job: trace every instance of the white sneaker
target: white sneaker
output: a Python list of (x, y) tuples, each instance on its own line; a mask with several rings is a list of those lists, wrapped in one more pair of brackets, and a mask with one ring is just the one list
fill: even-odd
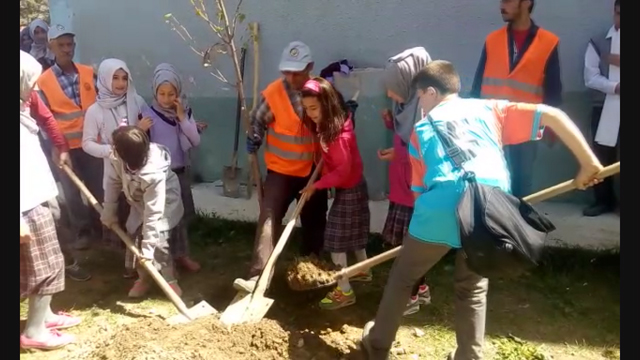
[(425, 288), (418, 291), (418, 301), (420, 305), (429, 305), (431, 302), (430, 288), (426, 285)]
[(233, 285), (234, 289), (238, 290), (239, 291), (243, 291), (248, 293), (252, 293), (254, 290), (256, 286), (258, 278), (258, 276), (255, 276), (247, 280), (240, 278), (235, 279)]
[(410, 297), (409, 301), (405, 310), (402, 315), (405, 316), (411, 315), (417, 313), (420, 309), (419, 297), (412, 298)]

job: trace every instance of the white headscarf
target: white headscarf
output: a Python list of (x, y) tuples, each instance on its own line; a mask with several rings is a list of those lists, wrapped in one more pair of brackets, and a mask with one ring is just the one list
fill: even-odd
[(169, 83), (173, 85), (176, 90), (178, 98), (179, 98), (186, 112), (188, 108), (186, 93), (183, 90), (181, 77), (173, 65), (166, 63), (160, 63), (154, 71), (152, 86), (154, 97), (153, 104), (153, 108), (160, 112), (171, 120), (175, 120), (177, 117), (176, 109), (172, 108), (165, 108), (160, 105), (157, 100), (157, 91), (159, 86), (165, 83)]
[(43, 57), (48, 58), (52, 60), (55, 58), (53, 54), (48, 47), (48, 39), (41, 43), (37, 43), (35, 36), (35, 30), (39, 27), (43, 29), (47, 34), (49, 29), (49, 25), (45, 21), (41, 19), (35, 19), (30, 23), (29, 28), (29, 34), (33, 41), (31, 48), (30, 53), (34, 58), (39, 59)]
[(21, 50), (20, 53), (20, 123), (24, 126), (31, 132), (35, 134), (39, 130), (36, 121), (31, 116), (30, 109), (27, 105), (36, 82), (42, 72), (42, 65), (31, 55)]
[[(126, 116), (128, 124), (136, 124), (139, 111), (137, 100), (137, 93), (133, 83), (131, 73), (124, 61), (114, 58), (110, 58), (101, 62), (98, 69), (98, 75), (97, 88), (98, 92), (96, 100), (99, 105), (103, 108), (103, 118), (104, 122), (113, 121), (119, 126), (123, 120), (123, 116)], [(114, 73), (121, 68), (128, 76), (128, 87), (126, 93), (121, 95), (115, 95), (112, 91), (112, 84)], [(126, 114), (121, 113), (118, 113), (118, 107), (126, 103)]]

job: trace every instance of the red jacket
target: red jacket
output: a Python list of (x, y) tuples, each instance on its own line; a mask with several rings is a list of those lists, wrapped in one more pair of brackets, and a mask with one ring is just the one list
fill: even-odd
[(353, 123), (349, 116), (343, 127), (341, 134), (331, 143), (327, 145), (327, 149), (322, 149), (322, 156), (324, 163), (322, 171), (322, 178), (313, 184), (316, 189), (341, 188), (350, 188), (359, 184), (363, 178), (363, 163), (358, 149), (356, 137), (354, 130)]
[(64, 136), (60, 130), (57, 122), (50, 111), (43, 102), (36, 91), (32, 91), (31, 96), (26, 105), (29, 107), (31, 115), (36, 121), (37, 125), (44, 130), (53, 145), (61, 152), (65, 152), (69, 150), (68, 144)]

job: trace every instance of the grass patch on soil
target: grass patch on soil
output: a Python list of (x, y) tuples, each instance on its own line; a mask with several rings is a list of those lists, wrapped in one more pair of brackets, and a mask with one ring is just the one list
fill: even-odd
[[(363, 324), (374, 317), (387, 277), (391, 262), (373, 268), (374, 281), (367, 284), (354, 284), (358, 303), (351, 307), (331, 312), (321, 311), (316, 304), (328, 289), (300, 292), (290, 291), (284, 279), (284, 271), (294, 258), (300, 239), (297, 232), (281, 259), (268, 296), (277, 300), (261, 324), (234, 328), (230, 332), (221, 328), (215, 317), (201, 319), (190, 324), (171, 327), (160, 319), (176, 312), (157, 289), (148, 300), (133, 303), (125, 297), (131, 281), (122, 278), (123, 258), (119, 253), (96, 249), (78, 254), (83, 265), (93, 273), (93, 279), (84, 283), (67, 281), (67, 290), (54, 297), (53, 310), (63, 309), (84, 318), (83, 324), (68, 331), (78, 336), (78, 343), (57, 351), (38, 353), (21, 353), (21, 359), (34, 360), (78, 359), (99, 360), (178, 360), (226, 358), (231, 360), (250, 359), (362, 359), (357, 344)], [(620, 312), (619, 307), (619, 253), (615, 251), (597, 251), (562, 248), (554, 248), (548, 252), (542, 265), (530, 275), (515, 280), (490, 283), (486, 349), (487, 359), (508, 360), (579, 360), (619, 359)], [(190, 230), (193, 257), (202, 263), (203, 269), (198, 274), (183, 274), (180, 281), (188, 307), (204, 299), (221, 312), (236, 294), (231, 285), (234, 278), (246, 275), (251, 257), (255, 224), (251, 223), (222, 220), (214, 216), (201, 216), (194, 221)], [(455, 345), (453, 325), (452, 256), (448, 256), (427, 275), (432, 291), (432, 304), (422, 308), (420, 312), (403, 320), (394, 349), (395, 357), (401, 359), (443, 359)], [(380, 236), (372, 235), (369, 249), (370, 255), (383, 251)], [(27, 308), (26, 301), (21, 301), (21, 330), (24, 325)]]

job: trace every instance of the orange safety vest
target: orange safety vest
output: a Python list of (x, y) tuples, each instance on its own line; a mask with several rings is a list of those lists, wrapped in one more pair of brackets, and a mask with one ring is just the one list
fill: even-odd
[(288, 96), (282, 78), (270, 83), (262, 93), (274, 117), (274, 121), (268, 125), (264, 156), (267, 169), (283, 174), (299, 177), (305, 177), (310, 174), (314, 163), (314, 156), (317, 146), (314, 135), (302, 122), (293, 107)]
[(506, 26), (489, 34), (486, 40), (486, 61), (481, 90), (481, 97), (491, 99), (503, 99), (516, 102), (537, 103), (542, 103), (544, 94), (543, 87), (546, 63), (553, 50), (557, 45), (559, 41), (558, 37), (552, 33), (540, 28), (526, 51), (514, 69), (510, 73), (508, 34)]
[(44, 94), (50, 109), (69, 145), (70, 149), (82, 148), (82, 136), (85, 111), (96, 101), (96, 91), (94, 83), (93, 68), (89, 66), (79, 64), (75, 64), (78, 72), (78, 77), (81, 106), (76, 105), (74, 101), (66, 96), (61, 87), (56, 76), (51, 69), (46, 70), (40, 77), (37, 82), (39, 88)]

